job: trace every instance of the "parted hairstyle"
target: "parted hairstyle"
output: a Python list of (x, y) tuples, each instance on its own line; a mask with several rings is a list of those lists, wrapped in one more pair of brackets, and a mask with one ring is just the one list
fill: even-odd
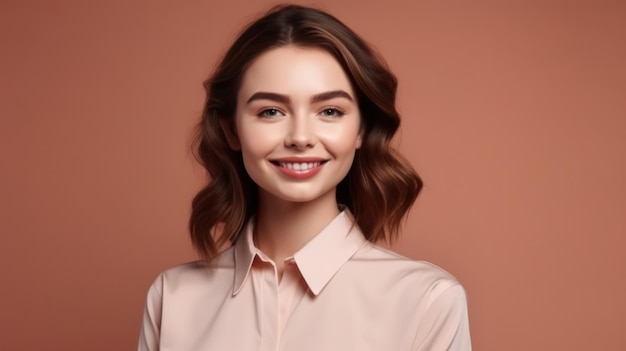
[(336, 18), (320, 10), (293, 5), (279, 5), (246, 27), (227, 52), (211, 77), (204, 82), (207, 98), (193, 145), (197, 159), (207, 171), (208, 182), (193, 199), (189, 227), (192, 243), (199, 255), (210, 262), (225, 244), (233, 244), (239, 236), (245, 224), (258, 211), (258, 188), (244, 168), (241, 152), (228, 146), (228, 133), (233, 133), (238, 91), (247, 68), (260, 55), (272, 49), (287, 45), (320, 48), (331, 54), (339, 63), (348, 76), (355, 91), (363, 130), (363, 144), (356, 151), (353, 163), (347, 175), (337, 186), (337, 203), (347, 206), (367, 239), (373, 242), (383, 239), (391, 240), (397, 237), (403, 220), (421, 190), (422, 182), (409, 163), (392, 148), (391, 141), (399, 126), (400, 119), (395, 107), (397, 80), (384, 63), (360, 37)]

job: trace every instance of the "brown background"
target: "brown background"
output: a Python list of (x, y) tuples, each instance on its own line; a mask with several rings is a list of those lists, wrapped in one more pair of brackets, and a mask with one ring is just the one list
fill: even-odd
[[(406, 225), (405, 235), (394, 249), (408, 256), (432, 261), (457, 275), (468, 291), (474, 350), (626, 350), (626, 279), (626, 163), (626, 10), (620, 1), (374, 1), (304, 2), (329, 10), (371, 42), (384, 55), (400, 80), (398, 106), (404, 118), (399, 146), (425, 179), (426, 186)], [(0, 171), (0, 350), (131, 350), (135, 348), (145, 292), (158, 271), (194, 258), (185, 229), (191, 198), (201, 182), (201, 173), (188, 153), (189, 133), (201, 110), (203, 101), (202, 82), (244, 23), (268, 8), (268, 1), (39, 1), (2, 1), (0, 8), (1, 82)]]

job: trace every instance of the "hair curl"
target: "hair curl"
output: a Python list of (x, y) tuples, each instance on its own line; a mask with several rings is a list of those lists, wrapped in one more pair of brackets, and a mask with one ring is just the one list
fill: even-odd
[(193, 199), (189, 227), (193, 246), (204, 259), (211, 261), (218, 253), (219, 248), (236, 241), (245, 223), (258, 211), (258, 189), (245, 170), (240, 152), (229, 148), (227, 134), (234, 126), (237, 93), (247, 67), (261, 54), (274, 48), (287, 45), (321, 48), (333, 55), (348, 75), (355, 90), (364, 129), (362, 146), (357, 150), (350, 172), (337, 186), (337, 202), (348, 206), (367, 239), (373, 242), (383, 239), (391, 240), (397, 237), (403, 219), (414, 202), (422, 187), (422, 181), (407, 161), (392, 148), (391, 141), (401, 123), (395, 104), (397, 81), (382, 59), (375, 54), (361, 38), (336, 18), (320, 10), (293, 5), (283, 5), (271, 9), (266, 15), (250, 24), (239, 36), (227, 52), (212, 76), (204, 82), (207, 98), (194, 141), (195, 156), (207, 171), (209, 179), (207, 184)]

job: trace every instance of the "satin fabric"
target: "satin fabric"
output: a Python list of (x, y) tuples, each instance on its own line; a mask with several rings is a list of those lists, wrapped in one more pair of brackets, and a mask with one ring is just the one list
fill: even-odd
[(465, 291), (455, 278), (443, 270), (427, 262), (411, 260), (374, 245), (365, 239), (348, 210), (340, 213), (330, 224), (293, 256), (286, 260), (283, 275), (279, 282), (274, 262), (254, 246), (252, 220), (246, 227), (236, 244), (219, 255), (209, 267), (200, 261), (170, 268), (159, 275), (148, 291), (138, 347), (138, 351), (260, 350), (310, 351), (329, 350), (376, 350), (465, 351), (471, 348)]

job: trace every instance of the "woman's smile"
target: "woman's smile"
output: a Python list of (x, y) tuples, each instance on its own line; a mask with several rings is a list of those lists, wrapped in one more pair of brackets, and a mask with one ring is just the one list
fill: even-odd
[(307, 157), (308, 158), (295, 158), (284, 158), (272, 160), (270, 161), (276, 168), (280, 172), (289, 178), (298, 179), (307, 179), (316, 175), (328, 161), (324, 159)]

